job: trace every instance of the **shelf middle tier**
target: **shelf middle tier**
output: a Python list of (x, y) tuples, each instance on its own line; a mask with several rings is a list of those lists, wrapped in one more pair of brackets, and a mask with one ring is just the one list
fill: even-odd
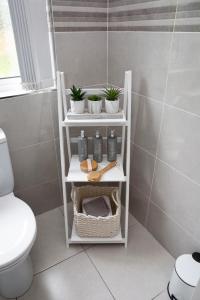
[[(66, 182), (88, 182), (87, 177), (87, 173), (82, 172), (80, 168), (80, 164), (79, 160), (78, 155), (73, 155), (70, 162), (69, 170), (68, 175), (65, 179)], [(104, 174), (100, 182), (124, 182), (126, 181), (126, 177), (124, 176), (123, 165), (121, 157), (121, 155), (118, 155), (117, 158), (117, 166), (116, 166)], [(98, 170), (102, 169), (103, 168), (109, 163), (107, 160), (107, 155), (103, 155), (103, 160), (100, 164), (99, 162)]]

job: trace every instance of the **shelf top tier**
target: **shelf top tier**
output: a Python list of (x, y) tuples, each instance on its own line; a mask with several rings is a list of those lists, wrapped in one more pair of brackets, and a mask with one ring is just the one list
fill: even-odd
[(90, 114), (86, 112), (82, 114), (74, 114), (69, 111), (67, 114), (63, 123), (64, 126), (113, 126), (123, 126), (127, 125), (127, 121), (123, 110), (118, 113), (114, 114), (108, 114), (104, 112), (103, 112), (99, 114)]
[[(125, 113), (123, 109), (118, 112), (119, 113), (114, 114), (110, 114), (105, 112), (101, 112), (100, 114), (91, 114), (86, 111), (82, 114), (75, 114), (70, 111), (70, 106), (69, 104), (70, 96), (71, 91), (68, 89), (66, 90), (65, 90), (67, 98), (64, 104), (66, 113), (65, 114), (65, 118), (63, 122), (62, 123), (63, 126), (71, 126), (75, 127), (82, 126), (126, 126), (128, 125)], [(97, 94), (98, 95), (102, 95), (102, 88), (90, 88), (86, 89), (82, 89), (87, 93), (87, 95)], [(123, 96), (124, 90), (125, 89), (121, 89), (121, 93)]]
[[(80, 168), (80, 164), (79, 160), (78, 155), (73, 155), (71, 159), (70, 164), (68, 175), (66, 178), (66, 182), (88, 182), (87, 177), (87, 173), (82, 172)], [(118, 155), (117, 160), (118, 163), (116, 167), (113, 168), (104, 174), (100, 182), (124, 182), (126, 179), (124, 175), (123, 166), (122, 160), (120, 155)], [(101, 169), (104, 167), (108, 164), (107, 157), (106, 155), (103, 155), (103, 160), (100, 164), (99, 162), (99, 168), (97, 169)]]

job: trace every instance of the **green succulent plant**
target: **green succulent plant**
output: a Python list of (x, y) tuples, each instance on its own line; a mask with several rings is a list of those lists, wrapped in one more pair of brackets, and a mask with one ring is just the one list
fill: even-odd
[(86, 93), (87, 92), (81, 91), (83, 90), (79, 87), (76, 87), (74, 84), (71, 89), (70, 87), (71, 92), (70, 95), (72, 100), (75, 101), (79, 101), (83, 100)]
[(99, 95), (90, 95), (89, 97), (88, 95), (88, 100), (93, 101), (99, 101), (103, 98)]
[(120, 94), (121, 94), (121, 89), (117, 88), (106, 88), (105, 90), (104, 88), (103, 94), (107, 100), (112, 101), (116, 101), (118, 99)]

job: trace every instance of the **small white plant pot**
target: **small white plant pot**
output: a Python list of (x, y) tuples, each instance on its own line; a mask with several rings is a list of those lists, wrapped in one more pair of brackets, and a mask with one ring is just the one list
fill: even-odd
[(73, 101), (75, 100), (70, 99), (71, 112), (76, 114), (80, 114), (84, 113), (85, 107), (85, 100), (77, 101)]
[(102, 110), (102, 100), (96, 101), (94, 101), (88, 100), (88, 109), (89, 113), (94, 114), (100, 114)]
[(111, 114), (119, 112), (119, 99), (118, 99), (114, 101), (112, 101), (105, 99), (105, 107), (106, 113), (110, 113)]

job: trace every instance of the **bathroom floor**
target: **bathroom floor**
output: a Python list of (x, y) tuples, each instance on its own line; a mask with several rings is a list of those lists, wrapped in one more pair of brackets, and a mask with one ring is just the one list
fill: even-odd
[(32, 251), (32, 258), (34, 266), (34, 278), (32, 286), (26, 294), (18, 299), (23, 300), (69, 300), (109, 300), (113, 299), (122, 300), (168, 300), (166, 288), (172, 269), (175, 260), (170, 255), (134, 217), (130, 215), (129, 239), (128, 248), (126, 249), (121, 245), (87, 245), (82, 247), (78, 245), (72, 246), (68, 249), (65, 247), (64, 236), (64, 231), (63, 208), (58, 208), (37, 216), (38, 234), (37, 240)]

